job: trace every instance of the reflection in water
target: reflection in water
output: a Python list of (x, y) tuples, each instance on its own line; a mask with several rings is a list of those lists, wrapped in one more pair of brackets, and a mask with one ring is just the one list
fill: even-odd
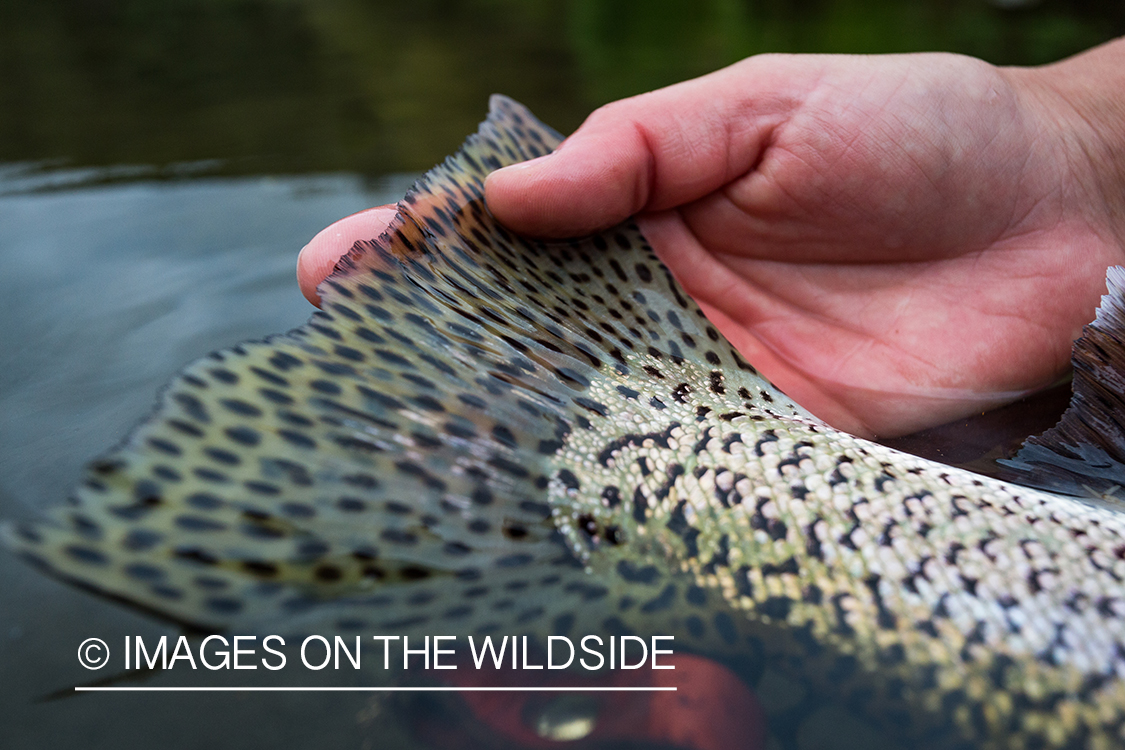
[(591, 750), (627, 743), (631, 746), (677, 747), (687, 750), (760, 750), (765, 746), (766, 717), (754, 695), (733, 671), (714, 661), (687, 653), (661, 658), (662, 670), (642, 669), (605, 674), (576, 672), (542, 674), (521, 670), (486, 668), (453, 673), (446, 681), (464, 687), (508, 687), (512, 686), (626, 688), (677, 687), (676, 692), (531, 692), (527, 693), (465, 692), (442, 708), (457, 717), (457, 703), (465, 706), (454, 723), (440, 713), (418, 723), (421, 736), (440, 750), (458, 750), (520, 747), (533, 749), (552, 748), (565, 741), (576, 750)]
[(544, 702), (539, 706), (530, 705), (521, 714), (524, 723), (532, 727), (537, 735), (543, 739), (559, 741), (572, 741), (588, 737), (598, 728), (599, 708), (597, 700), (589, 695), (564, 694)]

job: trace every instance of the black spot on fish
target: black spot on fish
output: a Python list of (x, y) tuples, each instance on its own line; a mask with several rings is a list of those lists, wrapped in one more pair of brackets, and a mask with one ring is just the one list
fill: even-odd
[(651, 584), (660, 576), (659, 572), (657, 568), (651, 565), (638, 569), (629, 561), (625, 560), (621, 560), (616, 567), (618, 574), (627, 581), (634, 583)]
[(75, 560), (86, 564), (95, 565), (104, 565), (108, 563), (108, 558), (101, 552), (95, 549), (78, 545), (69, 545), (64, 548), (65, 553)]
[(661, 594), (645, 603), (641, 607), (641, 611), (647, 613), (651, 613), (670, 609), (676, 601), (676, 587), (672, 584), (668, 584), (661, 593)]
[(229, 411), (240, 416), (253, 417), (257, 417), (261, 416), (262, 412), (258, 407), (250, 403), (240, 399), (224, 399), (219, 402), (223, 406)]

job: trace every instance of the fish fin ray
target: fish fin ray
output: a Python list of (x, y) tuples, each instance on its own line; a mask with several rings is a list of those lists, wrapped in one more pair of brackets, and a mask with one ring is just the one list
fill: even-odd
[[(589, 540), (577, 529), (588, 513), (565, 502), (591, 462), (608, 467), (622, 486), (634, 480), (624, 464), (613, 469), (613, 451), (645, 450), (646, 441), (664, 444), (678, 421), (695, 421), (712, 412), (740, 420), (750, 405), (766, 414), (801, 417), (804, 413), (746, 364), (689, 299), (631, 222), (587, 238), (548, 243), (515, 236), (495, 221), (483, 202), (483, 180), (491, 170), (548, 152), (560, 138), (514, 101), (494, 96), (489, 118), (458, 152), (420, 179), (400, 203), (396, 217), (378, 240), (358, 242), (319, 288), (323, 307), (306, 325), (280, 336), (218, 352), (189, 365), (164, 391), (155, 414), (89, 470), (69, 505), (52, 510), (46, 523), (21, 527), (5, 541), (54, 575), (199, 628), (252, 630), (287, 624), (298, 627), (328, 620), (344, 628), (420, 628), (436, 622), (467, 622), (469, 631), (529, 627), (562, 617), (603, 627), (683, 626), (673, 599), (689, 589), (678, 570), (657, 566), (643, 576), (620, 549), (601, 565), (585, 566)], [(672, 492), (675, 474), (645, 480)]]
[(1111, 495), (1125, 485), (1125, 267), (1113, 266), (1107, 271), (1107, 294), (1103, 296), (1094, 321), (1085, 327), (1083, 334), (1074, 344), (1072, 358), (1074, 372), (1072, 400), (1056, 427), (1027, 440), (1015, 457), (999, 462), (1016, 473), (1015, 481), (1075, 496)]

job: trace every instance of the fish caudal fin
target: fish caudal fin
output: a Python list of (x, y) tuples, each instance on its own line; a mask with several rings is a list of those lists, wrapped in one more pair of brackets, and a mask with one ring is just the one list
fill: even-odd
[[(398, 214), (381, 238), (357, 244), (319, 289), (324, 308), (299, 330), (211, 355), (190, 365), (168, 385), (153, 416), (89, 470), (68, 504), (51, 512), (48, 522), (6, 527), (5, 539), (23, 558), (52, 575), (175, 621), (206, 629), (311, 628), (326, 622), (346, 630), (403, 631), (437, 625), (469, 634), (534, 629), (558, 634), (628, 630), (630, 613), (664, 632), (703, 632), (678, 604), (686, 594), (697, 608), (716, 598), (695, 587), (668, 583), (677, 575), (657, 549), (645, 562), (645, 513), (668, 496), (684, 465), (650, 472), (643, 453), (687, 440), (681, 427), (752, 404), (787, 415), (804, 413), (756, 375), (689, 300), (631, 223), (586, 239), (544, 244), (514, 236), (493, 220), (483, 201), (483, 181), (489, 171), (552, 151), (561, 138), (509, 98), (492, 97), (490, 116), (456, 154), (421, 178), (401, 202)], [(607, 476), (595, 489), (596, 510), (627, 503), (632, 510), (619, 526), (567, 500), (592, 491), (585, 466)], [(720, 541), (684, 536), (691, 550), (720, 554)]]
[(1083, 334), (1074, 344), (1072, 358), (1074, 377), (1071, 403), (1058, 424), (1042, 434), (1028, 439), (1015, 458), (999, 462), (1018, 473), (1014, 480), (1029, 485), (1077, 496), (1103, 495), (1110, 497), (1125, 485), (1125, 268), (1115, 265), (1107, 271), (1107, 294), (1103, 296), (1094, 321), (1085, 327)]

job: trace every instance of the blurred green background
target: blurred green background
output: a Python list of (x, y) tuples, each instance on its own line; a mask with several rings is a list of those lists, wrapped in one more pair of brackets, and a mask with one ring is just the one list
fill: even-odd
[(1125, 3), (1093, 0), (621, 0), (55, 0), (0, 0), (0, 161), (65, 166), (149, 165), (158, 176), (200, 172), (228, 174), (300, 173), (345, 170), (369, 175), (424, 170), (450, 152), (484, 115), (488, 94), (501, 91), (524, 101), (546, 121), (568, 132), (601, 103), (702, 74), (751, 54), (768, 51), (865, 53), (945, 50), (971, 54), (999, 64), (1036, 64), (1055, 60), (1125, 32)]

